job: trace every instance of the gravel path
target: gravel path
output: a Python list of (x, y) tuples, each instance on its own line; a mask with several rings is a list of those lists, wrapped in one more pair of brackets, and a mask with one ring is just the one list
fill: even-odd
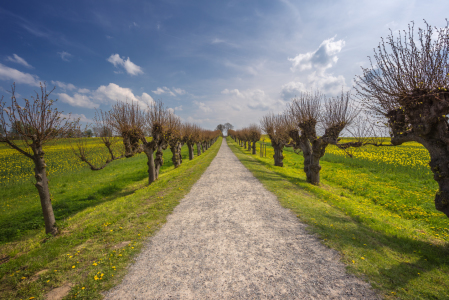
[(364, 281), (347, 274), (337, 252), (322, 245), (319, 240), (305, 231), (305, 226), (290, 211), (281, 207), (274, 195), (267, 191), (257, 179), (242, 165), (223, 140), (220, 150), (210, 166), (168, 218), (167, 222), (156, 235), (152, 237), (120, 285), (105, 293), (106, 299), (377, 299), (376, 295)]

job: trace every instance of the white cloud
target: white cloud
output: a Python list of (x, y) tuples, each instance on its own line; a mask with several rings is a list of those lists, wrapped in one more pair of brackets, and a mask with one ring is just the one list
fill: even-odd
[(179, 106), (174, 108), (175, 111), (182, 111), (183, 109), (182, 105)]
[(174, 109), (172, 108), (168, 108), (167, 110), (170, 114), (174, 114)]
[(93, 108), (97, 108), (99, 105), (93, 102), (92, 101), (89, 96), (83, 95), (76, 93), (75, 93), (73, 97), (65, 93), (58, 93), (59, 98), (61, 101), (66, 103), (72, 106), (80, 107)]
[(27, 84), (33, 86), (40, 86), (39, 77), (28, 73), (24, 73), (15, 69), (0, 64), (0, 80), (10, 80), (15, 82), (16, 83), (20, 83)]
[(88, 118), (83, 114), (63, 114), (62, 112), (61, 116), (64, 118), (71, 119), (69, 120), (74, 120), (78, 119), (82, 122), (91, 123), (93, 123), (93, 120)]
[(61, 58), (61, 59), (65, 61), (69, 61), (69, 60), (72, 56), (73, 55), (65, 51), (61, 51), (63, 52), (57, 52), (57, 53)]
[(178, 94), (181, 95), (185, 94), (186, 92), (186, 91), (180, 88), (174, 88), (173, 86), (173, 91)]
[[(154, 91), (152, 91), (153, 93), (158, 95), (166, 93), (172, 96), (176, 96), (175, 93), (174, 93), (168, 88), (164, 86), (163, 88), (159, 87)], [(181, 91), (183, 91), (182, 89)]]
[[(270, 109), (270, 103), (272, 102), (264, 91), (259, 89), (251, 89), (243, 91), (239, 91), (238, 89), (228, 90), (230, 89), (226, 89), (221, 92), (222, 94), (229, 95), (235, 98), (239, 99), (239, 103), (244, 104), (249, 108), (253, 110), (262, 110), (262, 111)], [(240, 105), (233, 105), (231, 108), (239, 112), (241, 109)]]
[(288, 58), (288, 60), (292, 62), (291, 70), (294, 71), (299, 69), (300, 71), (305, 70), (312, 69), (321, 69), (323, 70), (331, 67), (337, 62), (338, 58), (336, 54), (340, 52), (345, 45), (345, 41), (343, 40), (334, 41), (335, 37), (333, 37), (322, 42), (318, 49), (314, 51), (303, 54), (299, 54), (293, 58)]
[(9, 61), (20, 64), (28, 68), (33, 68), (32, 66), (27, 63), (24, 59), (20, 57), (16, 54), (13, 54), (13, 57), (9, 56), (7, 57), (7, 61)]
[(77, 88), (72, 84), (71, 83), (67, 84), (63, 82), (58, 81), (54, 81), (52, 80), (51, 82), (52, 84), (57, 86), (63, 89), (64, 90), (73, 90)]
[(143, 72), (141, 69), (141, 67), (136, 65), (132, 62), (131, 62), (129, 56), (125, 61), (125, 57), (121, 58), (119, 54), (113, 54), (106, 60), (111, 63), (116, 67), (121, 66), (125, 69), (128, 74), (133, 75), (143, 74)]
[(111, 82), (108, 86), (103, 86), (105, 85), (100, 86), (97, 90), (93, 92), (93, 97), (97, 100), (103, 102), (109, 102), (124, 101), (128, 100), (129, 101), (133, 101), (137, 102), (140, 106), (144, 107), (148, 104), (154, 103), (153, 99), (148, 93), (144, 93), (140, 96), (135, 96), (130, 88), (125, 88), (121, 87)]
[(302, 82), (295, 82), (293, 81), (286, 84), (281, 87), (281, 98), (285, 100), (290, 100), (290, 99), (300, 95), (302, 92), (306, 92), (307, 90), (305, 86)]
[(193, 102), (194, 104), (198, 106), (199, 109), (206, 113), (210, 112), (212, 111), (210, 107), (206, 106), (206, 104), (202, 102), (194, 101)]
[(79, 90), (78, 88), (78, 93), (85, 94), (86, 93), (90, 93), (90, 90), (86, 88), (80, 88)]

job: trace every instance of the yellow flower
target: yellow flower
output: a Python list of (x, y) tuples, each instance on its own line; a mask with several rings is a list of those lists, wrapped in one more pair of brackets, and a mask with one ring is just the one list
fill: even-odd
[(74, 264), (72, 267), (72, 269), (76, 267)]

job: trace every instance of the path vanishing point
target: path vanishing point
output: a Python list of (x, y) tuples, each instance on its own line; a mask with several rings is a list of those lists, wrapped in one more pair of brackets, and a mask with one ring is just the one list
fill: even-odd
[(150, 238), (144, 249), (138, 256), (120, 285), (105, 293), (105, 299), (379, 299), (368, 283), (346, 272), (344, 264), (340, 262), (338, 252), (323, 246), (317, 238), (306, 232), (305, 227), (294, 214), (280, 205), (276, 197), (264, 188), (262, 184), (242, 165), (224, 140), (217, 155), (200, 179), (195, 183), (190, 192), (175, 209), (159, 232)]

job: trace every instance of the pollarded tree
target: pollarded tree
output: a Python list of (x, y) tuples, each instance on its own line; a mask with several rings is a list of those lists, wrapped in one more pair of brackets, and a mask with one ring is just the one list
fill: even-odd
[(189, 123), (185, 123), (183, 126), (183, 142), (186, 143), (189, 151), (189, 160), (192, 160), (194, 157), (194, 147), (196, 140), (197, 142), (199, 132), (199, 128), (197, 125)]
[[(0, 142), (6, 143), (10, 147), (26, 157), (32, 160), (35, 166), (34, 170), (36, 182), (35, 185), (38, 191), (44, 218), (46, 233), (55, 235), (58, 232), (52, 206), (48, 180), (47, 175), (45, 157), (43, 146), (50, 141), (64, 136), (73, 129), (74, 124), (67, 119), (62, 117), (62, 113), (52, 106), (57, 101), (49, 99), (51, 92), (47, 92), (46, 87), (41, 85), (41, 94), (36, 92), (36, 98), (32, 97), (32, 100), (24, 99), (23, 103), (19, 103), (15, 96), (15, 86), (13, 85), (11, 93), (11, 105), (7, 107), (2, 97), (0, 104), (0, 124), (4, 130), (0, 132)], [(14, 132), (14, 138), (19, 138), (23, 143), (23, 147), (19, 146), (11, 137), (7, 129)]]
[(226, 126), (222, 124), (221, 124), (217, 125), (217, 126), (215, 130), (219, 130), (221, 133), (222, 135), (225, 129), (226, 131)]
[[(350, 102), (351, 98), (349, 92), (345, 94), (343, 93), (338, 97), (328, 99), (318, 91), (314, 93), (302, 93), (299, 98), (293, 99), (292, 103), (289, 105), (288, 112), (290, 116), (291, 123), (289, 131), (289, 135), (293, 142), (295, 149), (300, 149), (304, 158), (304, 170), (306, 174), (307, 182), (318, 185), (320, 181), (320, 172), (321, 168), (319, 161), (324, 154), (327, 146), (332, 144), (342, 149), (345, 149), (351, 146), (361, 146), (361, 143), (339, 143), (339, 137), (342, 131), (350, 125), (357, 116), (359, 111), (353, 108)], [(317, 133), (318, 126), (322, 127), (324, 133), (319, 137)]]
[(182, 126), (180, 118), (172, 113), (169, 112), (167, 116), (167, 130), (165, 135), (165, 139), (166, 139), (170, 147), (172, 154), (172, 161), (175, 168), (179, 167), (181, 163), (180, 158), (180, 149), (182, 138)]
[(251, 124), (248, 128), (249, 134), (249, 141), (250, 145), (249, 149), (252, 149), (252, 154), (256, 154), (256, 143), (260, 140), (261, 134), (261, 130), (259, 126), (255, 124)]
[(274, 150), (274, 156), (273, 154), (274, 162), (275, 166), (283, 167), (283, 148), (289, 144), (290, 139), (288, 129), (288, 123), (285, 115), (277, 115), (270, 113), (262, 118), (261, 122), (261, 126), (263, 130), (269, 137), (271, 141), (271, 144)]
[[(110, 163), (115, 160), (125, 158), (124, 149), (120, 149), (118, 156), (113, 152), (116, 150), (119, 138), (113, 136), (113, 129), (111, 125), (110, 113), (99, 110), (95, 114), (94, 120), (95, 124), (94, 131), (95, 135), (100, 138), (107, 150), (108, 154), (105, 162), (100, 165), (95, 165), (89, 158), (92, 147), (89, 146), (89, 141), (85, 138), (84, 134), (78, 134), (75, 139), (70, 139), (73, 152), (79, 159), (89, 165), (90, 169), (94, 171), (102, 170), (104, 168)], [(77, 131), (80, 133), (83, 132), (78, 125)]]
[(426, 23), (426, 29), (418, 29), (418, 35), (414, 34), (414, 23), (405, 31), (395, 39), (392, 33), (387, 37), (387, 42), (382, 41), (374, 52), (375, 63), (368, 68), (362, 68), (364, 75), (358, 76), (357, 85), (358, 95), (365, 107), (376, 116), (380, 117), (385, 120), (390, 132), (392, 145), (400, 145), (406, 142), (414, 141), (420, 143), (428, 150), (431, 159), (429, 165), (439, 186), (439, 191), (435, 194), (435, 208), (449, 216), (449, 124), (447, 115), (449, 114), (449, 22), (444, 28), (434, 29)]

